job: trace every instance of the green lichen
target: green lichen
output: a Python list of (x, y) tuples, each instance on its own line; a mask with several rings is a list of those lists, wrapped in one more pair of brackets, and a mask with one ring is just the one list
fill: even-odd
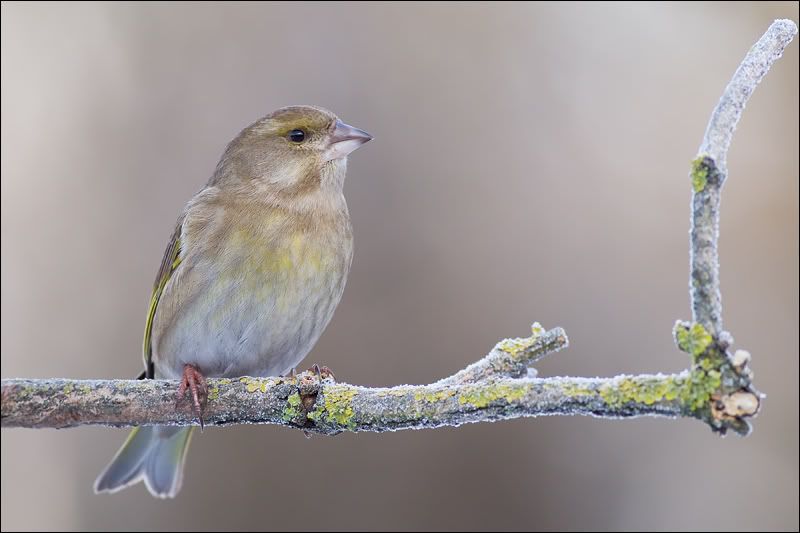
[(721, 384), (721, 373), (717, 370), (711, 370), (705, 371), (701, 369), (695, 369), (689, 375), (680, 392), (679, 398), (681, 402), (686, 408), (692, 412), (700, 410), (708, 406), (713, 393), (718, 390)]
[(242, 377), (239, 381), (246, 384), (246, 389), (249, 393), (253, 393), (259, 391), (265, 393), (267, 389), (269, 384), (269, 380), (246, 377)]
[(207, 398), (209, 400), (215, 400), (219, 398), (219, 388), (218, 386), (214, 386), (209, 389), (209, 390)]
[[(215, 381), (219, 384), (214, 386), (210, 387), (208, 395), (208, 400), (215, 400), (219, 398), (220, 390), (220, 385), (228, 385), (232, 384), (232, 380), (228, 378), (221, 378)], [(251, 392), (255, 392), (255, 389), (251, 386), (255, 380), (245, 377), (244, 377), (239, 380), (244, 383), (248, 383), (247, 391)]]
[(677, 376), (668, 376), (661, 379), (650, 379), (642, 381), (634, 377), (625, 377), (603, 386), (597, 392), (608, 406), (614, 408), (620, 408), (628, 404), (638, 404), (651, 405), (662, 402), (678, 400), (687, 411), (693, 413), (708, 407), (712, 396), (721, 387), (721, 374), (719, 370), (704, 364), (695, 366), (690, 372)]
[(714, 369), (715, 365), (714, 366), (714, 361), (709, 357), (705, 357), (707, 358), (702, 358), (698, 363), (699, 366), (701, 370), (708, 371)]
[(712, 395), (721, 388), (721, 371), (726, 362), (724, 354), (713, 345), (713, 338), (703, 326), (697, 323), (690, 324), (678, 321), (674, 329), (674, 336), (679, 349), (692, 356), (692, 368), (681, 388), (678, 398), (683, 406), (692, 413), (709, 407)]
[(63, 391), (64, 395), (68, 395), (72, 393), (73, 391), (73, 387), (72, 383), (68, 383), (64, 386)]
[(80, 392), (83, 394), (89, 394), (91, 391), (91, 387), (88, 385), (82, 385), (80, 388)]
[(295, 392), (287, 398), (287, 404), (282, 413), (282, 419), (286, 422), (290, 422), (294, 420), (302, 414), (301, 406), (302, 402), (301, 398), (298, 392)]
[(498, 344), (499, 348), (510, 355), (514, 358), (517, 358), (521, 352), (525, 351), (530, 345), (530, 338), (516, 338), (514, 339), (505, 339)]
[(581, 396), (594, 394), (595, 391), (589, 388), (585, 387), (581, 387), (575, 384), (567, 383), (562, 387), (562, 391), (564, 395), (571, 397)]
[(428, 392), (421, 391), (414, 394), (414, 398), (416, 402), (420, 402), (424, 401), (428, 403), (434, 403), (445, 400), (455, 395), (455, 391), (451, 390), (440, 390), (442, 391)]
[(705, 156), (700, 156), (692, 161), (692, 167), (691, 174), (693, 190), (697, 193), (703, 191), (708, 181), (709, 169)]
[(351, 429), (355, 426), (353, 419), (354, 413), (352, 401), (358, 392), (351, 387), (340, 385), (333, 385), (324, 388), (324, 393), (317, 398), (314, 410), (308, 413), (307, 417), (313, 421), (322, 421)]
[(680, 378), (676, 379), (672, 375), (661, 379), (638, 380), (634, 377), (624, 377), (613, 383), (602, 386), (598, 392), (605, 403), (611, 407), (618, 408), (630, 403), (635, 403), (647, 405), (652, 405), (658, 402), (675, 400), (681, 395), (683, 388)]
[(543, 327), (538, 322), (532, 323), (531, 330), (532, 334), (530, 337), (522, 338), (511, 338), (500, 341), (496, 347), (507, 353), (514, 359), (519, 359), (521, 354), (523, 354), (529, 350), (534, 343), (545, 331)]
[(458, 400), (460, 405), (469, 405), (478, 408), (483, 408), (492, 403), (502, 400), (508, 404), (514, 403), (524, 397), (526, 393), (525, 388), (518, 386), (513, 386), (506, 384), (497, 384), (489, 383), (471, 387), (460, 394)]
[(713, 340), (711, 336), (703, 326), (698, 323), (694, 323), (689, 327), (684, 323), (680, 321), (676, 323), (673, 331), (676, 342), (680, 350), (690, 354), (695, 360), (706, 350)]

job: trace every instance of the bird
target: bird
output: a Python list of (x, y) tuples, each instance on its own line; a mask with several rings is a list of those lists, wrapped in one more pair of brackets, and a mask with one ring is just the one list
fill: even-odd
[[(188, 394), (202, 425), (202, 408), (207, 396), (205, 378), (262, 377), (289, 374), (305, 358), (326, 328), (342, 296), (353, 256), (353, 232), (343, 189), (349, 154), (372, 138), (371, 134), (342, 122), (334, 113), (317, 106), (300, 105), (281, 108), (247, 126), (228, 144), (209, 181), (184, 207), (169, 241), (155, 281), (146, 320), (143, 347), (145, 370), (142, 377), (180, 380), (179, 397)], [(182, 485), (184, 464), (194, 427), (142, 426), (134, 429), (118, 452), (94, 482), (94, 493), (114, 493), (142, 480), (151, 494), (162, 499), (176, 497)]]

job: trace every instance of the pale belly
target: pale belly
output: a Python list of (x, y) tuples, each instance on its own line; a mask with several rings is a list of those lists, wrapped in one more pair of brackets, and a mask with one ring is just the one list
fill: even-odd
[(231, 256), (212, 262), (196, 262), (179, 275), (174, 275), (164, 292), (154, 320), (153, 341), (156, 377), (178, 379), (187, 363), (196, 365), (203, 374), (210, 377), (271, 376), (287, 373), (301, 362), (313, 347), (329, 322), (343, 292), (350, 260), (349, 247), (346, 251), (332, 250), (327, 253), (308, 254), (306, 250), (287, 249), (279, 254), (270, 253), (267, 259), (258, 254)]

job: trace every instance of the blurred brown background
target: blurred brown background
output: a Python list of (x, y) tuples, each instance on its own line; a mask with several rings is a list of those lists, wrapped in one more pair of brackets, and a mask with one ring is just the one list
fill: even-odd
[[(327, 363), (342, 381), (375, 386), (436, 381), (480, 357), (500, 338), (527, 334), (531, 321), (566, 327), (572, 347), (538, 364), (540, 375), (597, 375), (680, 370), (688, 363), (670, 340), (673, 321), (688, 318), (689, 162), (697, 151), (709, 114), (745, 52), (776, 17), (798, 18), (798, 4), (503, 4), (418, 4), (76, 5), (2, 4), (2, 377), (132, 377), (140, 371), (140, 341), (153, 278), (178, 212), (210, 175), (226, 143), (244, 126), (277, 107), (301, 102), (323, 105), (376, 138), (352, 157), (346, 190), (355, 230), (356, 253), (348, 287), (332, 324), (305, 363)], [(722, 210), (721, 253), (726, 326), (753, 355), (757, 386), (769, 395), (751, 437), (719, 439), (697, 421), (653, 419), (622, 421), (553, 417), (418, 432), (305, 439), (300, 432), (269, 426), (210, 429), (193, 441), (183, 492), (175, 502), (154, 501), (141, 485), (114, 496), (93, 496), (91, 483), (124, 438), (124, 430), (87, 429), (2, 431), (2, 529), (512, 529), (798, 529), (798, 42), (794, 42), (753, 96), (732, 144)]]

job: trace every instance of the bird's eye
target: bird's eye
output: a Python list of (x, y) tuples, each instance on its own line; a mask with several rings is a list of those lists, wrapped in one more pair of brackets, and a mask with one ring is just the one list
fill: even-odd
[(306, 134), (303, 130), (299, 129), (295, 129), (290, 131), (288, 136), (291, 141), (296, 143), (300, 143), (305, 140)]

